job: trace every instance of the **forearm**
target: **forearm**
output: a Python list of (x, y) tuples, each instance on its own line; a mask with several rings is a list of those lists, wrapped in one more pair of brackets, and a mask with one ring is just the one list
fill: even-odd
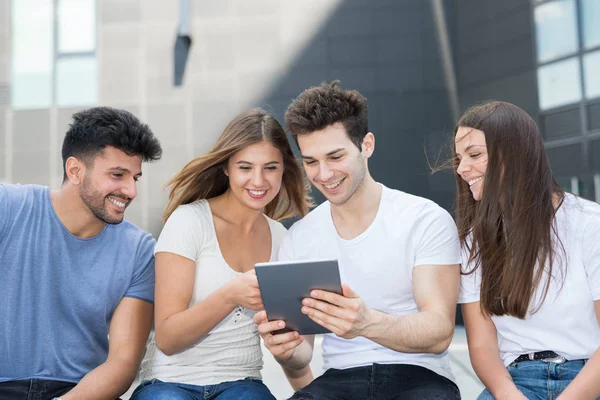
[(308, 366), (312, 359), (313, 352), (313, 348), (308, 340), (304, 340), (301, 344), (296, 347), (291, 357), (285, 360), (282, 360), (275, 356), (275, 358), (280, 364), (284, 369), (284, 373), (286, 369), (297, 371), (303, 370), (304, 368)]
[(290, 384), (294, 390), (300, 389), (306, 386), (312, 382), (314, 378), (310, 366), (307, 366), (303, 368), (298, 370), (283, 367), (283, 370)]
[(592, 400), (600, 397), (600, 380), (598, 380), (598, 376), (600, 376), (600, 348), (598, 348), (582, 369), (559, 397), (559, 399), (579, 399), (584, 400), (588, 399)]
[(171, 316), (156, 326), (155, 331), (157, 345), (164, 354), (171, 355), (180, 352), (188, 348), (205, 336), (216, 326), (233, 311), (236, 305), (231, 303), (228, 299), (226, 286), (224, 286), (213, 293), (205, 299), (192, 307)]
[(495, 399), (500, 400), (517, 398), (516, 393), (522, 396), (515, 385), (507, 369), (504, 365), (498, 354), (497, 350), (485, 348), (470, 348), (470, 359), (474, 370), (478, 377)]
[(396, 316), (373, 310), (368, 310), (371, 315), (369, 319), (370, 323), (366, 326), (363, 336), (383, 346), (398, 352), (413, 353), (442, 353), (447, 349), (452, 339), (454, 331), (454, 321), (441, 313), (434, 311), (424, 311), (416, 314), (404, 316)]
[(66, 394), (60, 397), (64, 400), (113, 400), (119, 397), (129, 389), (136, 376), (139, 366), (138, 362), (117, 359), (107, 361), (88, 373), (77, 385)]

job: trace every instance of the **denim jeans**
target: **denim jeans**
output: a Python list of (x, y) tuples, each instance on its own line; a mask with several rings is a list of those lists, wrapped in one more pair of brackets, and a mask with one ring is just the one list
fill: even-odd
[(357, 399), (366, 400), (390, 400), (394, 399), (413, 400), (429, 399), (434, 400), (460, 400), (460, 393), (458, 387), (451, 381), (426, 368), (414, 365), (394, 364), (374, 364), (370, 366), (360, 367), (341, 370), (335, 369), (330, 369), (307, 386), (294, 394), (291, 399), (300, 400), (353, 400)]
[[(517, 388), (530, 400), (552, 400), (557, 398), (584, 366), (587, 360), (575, 360), (559, 364), (541, 361), (524, 361), (510, 364), (507, 368)], [(479, 396), (476, 400), (493, 400), (493, 397), (486, 388)]]
[(135, 390), (132, 395), (130, 400), (276, 400), (261, 380), (247, 379), (203, 386), (166, 382), (155, 379), (141, 383)]
[(28, 379), (24, 380), (16, 380), (4, 382), (0, 382), (0, 399), (5, 400), (48, 400), (65, 394), (76, 385), (76, 383), (60, 381), (40, 379)]

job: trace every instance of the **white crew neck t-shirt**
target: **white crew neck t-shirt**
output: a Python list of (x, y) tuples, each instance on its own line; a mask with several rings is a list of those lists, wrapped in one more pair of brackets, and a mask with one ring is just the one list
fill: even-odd
[[(413, 269), (421, 265), (447, 265), (460, 263), (460, 248), (455, 223), (448, 213), (432, 201), (382, 186), (382, 197), (376, 217), (365, 231), (351, 240), (344, 240), (338, 235), (331, 216), (330, 202), (325, 202), (292, 226), (284, 239), (279, 252), (279, 260), (337, 259), (339, 263), (341, 280), (349, 285), (365, 302), (367, 306), (391, 315), (409, 315), (419, 313), (413, 294), (412, 281)], [(323, 342), (324, 369), (343, 369), (378, 364), (410, 364), (424, 367), (454, 381), (447, 358), (447, 352), (440, 354), (411, 354), (394, 351), (363, 337), (347, 340), (332, 334), (325, 334)]]
[[(162, 381), (198, 385), (211, 385), (248, 378), (261, 379), (262, 355), (257, 327), (252, 320), (255, 312), (239, 306), (206, 335), (191, 347), (177, 354), (167, 356), (158, 349), (153, 332), (150, 337), (147, 352), (141, 366), (140, 376), (142, 380), (158, 379)], [(227, 283), (241, 275), (227, 264), (220, 250), (214, 226), (213, 218), (208, 201), (200, 200), (190, 204), (179, 206), (167, 221), (156, 244), (155, 253), (167, 252), (179, 255), (194, 261), (196, 265), (194, 288), (189, 308), (198, 303)], [(282, 224), (265, 216), (269, 224), (272, 240), (271, 261), (275, 261), (278, 249), (286, 230)]]
[[(559, 247), (553, 270), (553, 275), (546, 298), (537, 312), (531, 313), (540, 303), (543, 288), (538, 288), (528, 314), (524, 320), (509, 316), (492, 316), (498, 335), (498, 344), (501, 358), (507, 367), (521, 354), (549, 350), (553, 351), (569, 360), (584, 359), (589, 358), (600, 345), (600, 329), (594, 307), (594, 301), (600, 300), (600, 205), (577, 197), (567, 193), (562, 204), (556, 214), (556, 228), (565, 253)], [(480, 301), (481, 274), (479, 267), (474, 273), (462, 276), (459, 303), (470, 303)], [(471, 271), (475, 266), (468, 264), (468, 252), (465, 247), (463, 251), (463, 273)]]

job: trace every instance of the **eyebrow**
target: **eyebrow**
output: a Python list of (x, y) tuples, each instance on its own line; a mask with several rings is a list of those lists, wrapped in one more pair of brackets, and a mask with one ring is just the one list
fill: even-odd
[[(326, 156), (331, 156), (337, 153), (345, 150), (345, 148), (340, 148), (336, 149), (327, 153)], [(302, 158), (305, 159), (314, 159), (314, 157), (310, 156), (301, 155)]]
[[(248, 161), (241, 160), (235, 163), (238, 164), (247, 164), (252, 165), (254, 164)], [(281, 164), (277, 161), (274, 160), (264, 164), (265, 165)]]
[(471, 148), (476, 147), (485, 147), (485, 145), (474, 144), (470, 144), (472, 145), (467, 146), (464, 151), (465, 151), (465, 152), (470, 150)]
[[(121, 167), (112, 167), (114, 168), (109, 168), (108, 171), (115, 172), (126, 173), (130, 173), (130, 172), (127, 168)], [(142, 176), (142, 172), (138, 172), (140, 173), (134, 175), (139, 177)]]

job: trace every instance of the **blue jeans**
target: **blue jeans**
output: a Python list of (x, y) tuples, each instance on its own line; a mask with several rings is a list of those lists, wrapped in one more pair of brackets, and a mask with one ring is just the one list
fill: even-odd
[(42, 379), (26, 379), (24, 380), (16, 380), (4, 382), (0, 382), (0, 399), (5, 400), (48, 400), (63, 395), (73, 388), (77, 383)]
[[(530, 400), (552, 400), (557, 398), (583, 367), (587, 360), (572, 360), (562, 364), (540, 361), (524, 361), (510, 364), (507, 368), (517, 388)], [(493, 397), (486, 388), (479, 396), (476, 400), (493, 400)]]
[(413, 400), (429, 399), (434, 400), (460, 400), (460, 393), (458, 387), (451, 381), (428, 369), (419, 366), (399, 364), (374, 364), (370, 366), (351, 368), (342, 370), (330, 369), (307, 386), (295, 393), (291, 399), (300, 400), (352, 400), (356, 399), (367, 400), (390, 400), (394, 399)]
[(261, 380), (247, 379), (203, 386), (166, 382), (155, 379), (141, 383), (135, 390), (132, 395), (130, 400), (264, 400), (276, 400)]

